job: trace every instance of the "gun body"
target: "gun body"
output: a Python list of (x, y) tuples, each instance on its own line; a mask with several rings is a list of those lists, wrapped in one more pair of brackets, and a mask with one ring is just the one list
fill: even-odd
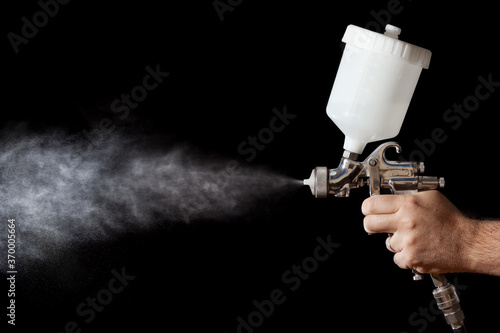
[(309, 179), (304, 180), (304, 184), (310, 186), (313, 194), (318, 198), (322, 198), (332, 195), (336, 197), (348, 197), (351, 189), (359, 188), (365, 185), (369, 187), (370, 196), (381, 194), (411, 194), (420, 191), (438, 189), (444, 187), (444, 178), (424, 176), (422, 174), (425, 168), (423, 163), (400, 161), (391, 161), (386, 158), (386, 150), (392, 147), (399, 153), (401, 149), (400, 145), (395, 142), (388, 142), (381, 145), (376, 149), (363, 161), (356, 161), (358, 155), (345, 151), (338, 167), (334, 169), (329, 169), (325, 167), (317, 167), (313, 170)]
[[(304, 180), (304, 184), (310, 186), (313, 195), (318, 198), (325, 198), (329, 195), (337, 197), (349, 197), (351, 189), (355, 189), (367, 185), (369, 189), (370, 196), (384, 194), (391, 194), (396, 195), (416, 193), (420, 191), (440, 189), (445, 186), (444, 178), (422, 176), (425, 169), (423, 162), (392, 161), (387, 159), (386, 152), (388, 148), (395, 148), (398, 154), (402, 150), (397, 142), (386, 142), (381, 145), (362, 161), (357, 161), (358, 155), (347, 150), (345, 151), (337, 168), (317, 167), (312, 171), (310, 178)], [(453, 285), (448, 282), (443, 274), (430, 274), (436, 288), (433, 293), (439, 307), (442, 311), (447, 322), (456, 333), (465, 333), (464, 320), (464, 315), (461, 309), (458, 296)], [(423, 275), (413, 269), (414, 280), (423, 280)]]

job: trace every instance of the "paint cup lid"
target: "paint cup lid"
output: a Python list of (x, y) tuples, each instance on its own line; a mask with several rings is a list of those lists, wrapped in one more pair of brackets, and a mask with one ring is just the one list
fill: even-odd
[(400, 28), (387, 24), (385, 34), (379, 33), (353, 25), (348, 26), (342, 39), (343, 42), (350, 45), (361, 49), (397, 57), (409, 63), (428, 69), (430, 63), (431, 51), (421, 47), (399, 40), (398, 37), (401, 32)]

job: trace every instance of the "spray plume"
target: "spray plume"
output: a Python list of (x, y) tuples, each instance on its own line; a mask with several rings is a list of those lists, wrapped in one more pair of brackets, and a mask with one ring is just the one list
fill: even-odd
[[(242, 216), (251, 212), (257, 203), (269, 201), (278, 194), (300, 186), (300, 182), (262, 168), (241, 165), (234, 161), (208, 156), (188, 145), (176, 145), (166, 151), (151, 148), (146, 141), (117, 133), (109, 137), (97, 147), (84, 142), (81, 137), (77, 138), (58, 132), (40, 134), (26, 133), (19, 129), (1, 134), (2, 149), (0, 156), (0, 179), (3, 219), (16, 218), (18, 229), (18, 246), (23, 256), (33, 259), (43, 259), (46, 250), (88, 240), (101, 240), (138, 229), (143, 230), (162, 222), (188, 222), (202, 220), (223, 220)], [(0, 252), (6, 254), (6, 242), (1, 241)]]

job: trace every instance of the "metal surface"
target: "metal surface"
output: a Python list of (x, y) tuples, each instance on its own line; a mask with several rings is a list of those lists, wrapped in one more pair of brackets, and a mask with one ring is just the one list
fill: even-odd
[[(444, 178), (421, 176), (425, 169), (424, 163), (387, 160), (386, 151), (390, 148), (394, 148), (398, 154), (402, 151), (399, 144), (395, 142), (387, 142), (382, 144), (376, 149), (363, 161), (357, 161), (358, 155), (348, 151), (344, 152), (338, 167), (334, 169), (327, 169), (327, 167), (317, 167), (313, 170), (309, 179), (304, 180), (304, 185), (309, 185), (314, 196), (318, 198), (324, 198), (330, 195), (337, 197), (349, 197), (351, 189), (368, 185), (370, 196), (384, 194), (390, 194), (399, 195), (416, 193), (420, 191), (432, 190), (443, 188), (445, 184)], [(447, 322), (455, 332), (465, 332), (463, 311), (461, 309), (458, 296), (453, 285), (449, 283), (443, 275), (430, 275), (436, 287), (433, 294), (437, 302), (438, 307), (442, 310)], [(424, 275), (413, 269), (413, 280), (422, 280)]]
[(461, 308), (459, 298), (457, 294), (454, 286), (447, 281), (444, 275), (438, 274), (432, 274), (431, 276), (434, 283), (436, 287), (433, 292), (433, 295), (436, 300), (438, 308), (442, 311), (445, 317), (446, 321), (451, 327), (455, 331), (464, 328), (464, 320), (465, 316)]
[(311, 174), (309, 179), (304, 179), (304, 184), (309, 186), (313, 195), (317, 198), (326, 198), (328, 193), (328, 180), (327, 182), (328, 169), (325, 167), (317, 167), (312, 170)]
[[(391, 161), (386, 158), (386, 151), (390, 148), (395, 148), (397, 152), (401, 152), (401, 147), (395, 142), (388, 142), (381, 145), (376, 149), (362, 162), (358, 161), (352, 158), (357, 158), (357, 154), (345, 151), (337, 168), (333, 169), (328, 169), (325, 167), (317, 167), (313, 172), (308, 180), (304, 180), (304, 184), (309, 185), (314, 195), (319, 198), (326, 197), (325, 193), (338, 197), (349, 197), (351, 189), (368, 185), (369, 189), (371, 195), (381, 194), (385, 193), (392, 194), (410, 194), (420, 191), (436, 189), (444, 187), (444, 179), (436, 177), (420, 176), (425, 168), (423, 163), (410, 162), (406, 161)], [(325, 190), (324, 174), (324, 170), (328, 170), (328, 178)]]

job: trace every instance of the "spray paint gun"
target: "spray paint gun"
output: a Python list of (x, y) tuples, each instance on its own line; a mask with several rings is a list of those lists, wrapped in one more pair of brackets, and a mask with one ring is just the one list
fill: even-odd
[[(395, 195), (415, 193), (421, 191), (438, 189), (444, 187), (444, 178), (423, 176), (424, 164), (409, 161), (391, 161), (386, 156), (386, 151), (390, 148), (395, 148), (398, 154), (402, 149), (397, 142), (384, 142), (362, 161), (357, 160), (367, 143), (395, 137), (399, 132), (422, 69), (429, 66), (431, 55), (429, 50), (398, 40), (401, 29), (387, 24), (384, 35), (349, 24), (342, 40), (346, 44), (327, 107), (327, 114), (345, 134), (344, 153), (337, 168), (317, 167), (312, 171), (310, 178), (304, 180), (304, 184), (310, 186), (313, 195), (318, 198), (326, 198), (329, 194), (338, 197), (349, 197), (350, 190), (367, 185), (370, 195), (391, 194)], [(433, 293), (439, 308), (443, 311), (446, 321), (456, 333), (465, 333), (464, 315), (454, 286), (448, 282), (444, 275), (430, 274), (436, 288)], [(414, 280), (423, 280), (423, 275), (413, 269)]]

